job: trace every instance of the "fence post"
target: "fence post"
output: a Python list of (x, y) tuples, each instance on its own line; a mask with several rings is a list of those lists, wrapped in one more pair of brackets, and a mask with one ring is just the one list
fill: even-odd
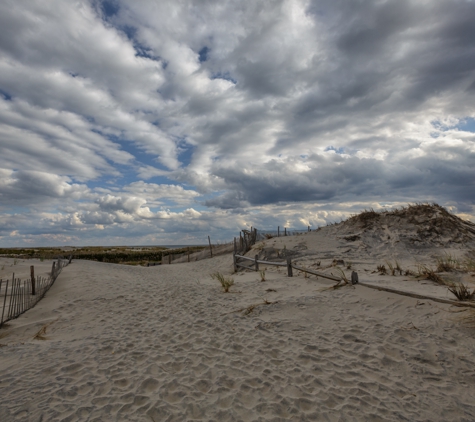
[(74, 256), (70, 255), (69, 258), (68, 264), (71, 264), (72, 258)]
[(10, 298), (9, 307), (9, 312), (7, 318), (11, 318), (13, 315), (14, 310), (15, 306), (16, 292), (15, 275), (13, 272), (12, 278), (12, 282)]
[(187, 255), (187, 259), (189, 263), (190, 261), (190, 249), (188, 246)]
[(255, 271), (258, 271), (259, 269), (258, 259), (258, 255), (256, 253), (255, 258)]
[(55, 277), (55, 266), (56, 262), (54, 261), (53, 260), (51, 273), (51, 277), (54, 281)]
[(278, 226), (278, 231), (277, 229), (278, 235), (277, 237), (280, 237), (280, 226)]
[(292, 267), (291, 258), (289, 257), (287, 257), (287, 263), (288, 277), (293, 277)]
[(6, 283), (6, 287), (4, 301), (3, 307), (1, 320), (0, 322), (0, 326), (3, 325), (4, 318), (4, 314), (6, 305), (6, 301), (8, 289), (9, 280), (7, 278)]
[(308, 232), (310, 232), (310, 226), (308, 226)]
[(287, 236), (286, 226), (284, 229), (284, 236)]
[(168, 260), (170, 265), (171, 265), (171, 252), (168, 256)]
[(34, 270), (34, 266), (30, 266), (30, 271), (31, 281), (32, 293), (30, 294), (34, 295), (36, 294)]
[(213, 257), (212, 248), (211, 242), (210, 240), (210, 236), (208, 236), (209, 245), (210, 249), (210, 255), (211, 259)]

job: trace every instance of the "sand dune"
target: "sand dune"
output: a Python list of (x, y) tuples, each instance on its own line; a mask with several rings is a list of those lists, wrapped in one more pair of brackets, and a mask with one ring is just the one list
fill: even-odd
[[(235, 275), (234, 293), (224, 293), (208, 273), (215, 271), (230, 272), (232, 259), (230, 255), (193, 263), (146, 268), (76, 261), (65, 269), (45, 298), (33, 309), (11, 323), (0, 338), (0, 420), (5, 421), (167, 421), (202, 420), (228, 421), (343, 420), (475, 420), (475, 351), (474, 331), (462, 322), (462, 316), (470, 312), (443, 305), (356, 287), (326, 290), (332, 283), (305, 277), (287, 278), (282, 271), (267, 269), (265, 282), (261, 282), (257, 273), (248, 272)], [(44, 340), (34, 339), (35, 334), (46, 325)]]

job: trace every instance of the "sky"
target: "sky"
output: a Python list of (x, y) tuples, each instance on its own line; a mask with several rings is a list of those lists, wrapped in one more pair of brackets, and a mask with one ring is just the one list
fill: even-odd
[(263, 230), (315, 228), (344, 219), (365, 209), (381, 210), (419, 202), (436, 202), (465, 219), (475, 220), (475, 1), (471, 0), (210, 0), (192, 1), (172, 0), (3, 0), (0, 4), (0, 247), (80, 245), (157, 245), (206, 243), (208, 234), (214, 242), (228, 241), (250, 226)]

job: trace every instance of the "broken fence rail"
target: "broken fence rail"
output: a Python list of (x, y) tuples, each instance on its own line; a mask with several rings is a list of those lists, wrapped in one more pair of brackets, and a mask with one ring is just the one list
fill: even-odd
[[(236, 272), (238, 267), (247, 269), (251, 269), (254, 265), (255, 272), (259, 270), (259, 264), (268, 265), (278, 266), (282, 266), (287, 267), (289, 277), (293, 276), (292, 269), (295, 269), (299, 271), (305, 272), (309, 274), (339, 282), (343, 281), (343, 278), (323, 273), (313, 270), (301, 267), (296, 265), (292, 263), (291, 258), (287, 258), (287, 262), (273, 262), (269, 261), (259, 260), (257, 254), (255, 258), (248, 257), (237, 254), (233, 254), (234, 262), (234, 268)], [(243, 265), (237, 261), (241, 259), (254, 262), (249, 266)]]

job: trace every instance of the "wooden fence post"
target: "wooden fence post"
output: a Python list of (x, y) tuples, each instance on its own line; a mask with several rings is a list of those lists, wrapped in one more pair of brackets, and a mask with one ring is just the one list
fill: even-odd
[(308, 232), (310, 232), (310, 226), (308, 226)]
[(255, 258), (255, 271), (257, 272), (259, 269), (258, 259), (258, 255), (256, 253)]
[(70, 254), (68, 264), (72, 264), (71, 263), (73, 256), (71, 255)]
[(52, 267), (51, 274), (51, 278), (54, 279), (55, 277), (55, 266), (56, 262), (53, 262)]
[(277, 235), (279, 235), (276, 237), (280, 237), (280, 226), (278, 226), (278, 227), (277, 233), (278, 231)]
[(211, 242), (210, 240), (210, 236), (208, 236), (209, 245), (210, 249), (210, 255), (211, 259), (213, 257), (212, 248)]
[(171, 265), (171, 252), (168, 256), (169, 265)]
[(187, 254), (188, 262), (190, 262), (190, 249), (188, 246)]
[(287, 263), (288, 277), (293, 277), (292, 267), (291, 258), (289, 257), (287, 257)]
[(243, 241), (242, 232), (240, 232), (240, 253), (243, 249)]
[(6, 283), (6, 287), (4, 301), (3, 307), (1, 320), (0, 321), (0, 325), (2, 325), (3, 324), (5, 308), (6, 306), (6, 301), (7, 297), (8, 289), (9, 280), (7, 278)]
[(35, 295), (36, 293), (35, 284), (34, 267), (35, 266), (30, 266), (30, 273), (31, 281), (32, 293), (30, 294)]
[(287, 236), (286, 226), (284, 229), (284, 236)]

